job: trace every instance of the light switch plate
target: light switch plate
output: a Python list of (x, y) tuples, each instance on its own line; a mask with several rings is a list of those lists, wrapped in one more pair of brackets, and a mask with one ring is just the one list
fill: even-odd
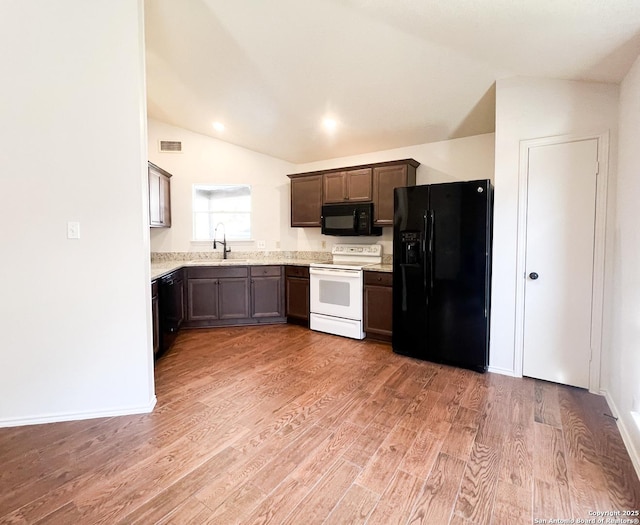
[(75, 221), (69, 221), (67, 224), (67, 238), (70, 239), (80, 239), (80, 223)]

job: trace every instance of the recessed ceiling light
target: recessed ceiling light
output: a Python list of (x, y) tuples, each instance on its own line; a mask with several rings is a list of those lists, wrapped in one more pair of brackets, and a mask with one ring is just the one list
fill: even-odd
[(225, 130), (225, 125), (219, 122), (214, 122), (212, 125), (216, 131), (221, 132)]
[(324, 118), (322, 122), (323, 126), (327, 131), (332, 132), (336, 130), (337, 126), (337, 121), (331, 118)]

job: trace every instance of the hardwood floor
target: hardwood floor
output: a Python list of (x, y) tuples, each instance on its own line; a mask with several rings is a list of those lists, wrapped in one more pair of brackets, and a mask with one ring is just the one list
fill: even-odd
[(172, 350), (156, 363), (157, 406), (152, 414), (14, 428), (0, 429), (0, 523), (111, 523), (374, 524), (520, 524), (538, 520), (590, 518), (589, 511), (640, 510), (640, 484), (604, 399), (579, 389), (531, 380), (471, 372), (394, 355), (388, 345), (329, 336), (289, 324), (263, 327), (224, 328), (181, 332)]

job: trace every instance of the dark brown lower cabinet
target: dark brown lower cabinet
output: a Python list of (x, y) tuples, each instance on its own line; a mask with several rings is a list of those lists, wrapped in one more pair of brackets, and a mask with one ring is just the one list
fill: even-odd
[(284, 318), (283, 297), (283, 287), (282, 266), (254, 266), (250, 268), (251, 282), (251, 317), (255, 319), (266, 318)]
[(286, 289), (285, 296), (287, 322), (307, 326), (309, 325), (310, 295), (309, 267), (300, 266), (285, 266)]
[(195, 278), (189, 277), (187, 280), (187, 322), (216, 320), (220, 318), (219, 313), (219, 295), (218, 293), (219, 279), (215, 278)]
[(392, 288), (392, 273), (364, 271), (364, 296), (363, 300), (364, 308), (364, 330), (367, 337), (387, 341), (391, 341), (392, 331), (392, 304), (393, 299)]
[(247, 278), (222, 278), (218, 280), (219, 320), (240, 319), (249, 317), (249, 288)]
[(221, 324), (230, 324), (228, 320), (243, 319), (249, 317), (249, 296), (248, 267), (244, 266), (232, 267), (202, 267), (186, 268), (187, 276), (187, 311), (186, 326), (196, 327), (203, 326), (215, 326)]
[(232, 267), (198, 267), (186, 268), (187, 291), (186, 295), (187, 313), (184, 326), (189, 328), (252, 324), (285, 322), (283, 307), (284, 284), (282, 276), (282, 266), (234, 266)]

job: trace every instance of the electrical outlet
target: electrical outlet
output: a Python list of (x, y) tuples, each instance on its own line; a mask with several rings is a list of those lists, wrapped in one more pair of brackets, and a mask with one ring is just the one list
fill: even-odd
[(281, 246), (280, 241), (276, 241), (275, 246), (276, 249), (280, 249)]
[(260, 240), (256, 242), (257, 249), (264, 250), (266, 247), (266, 243), (264, 240)]
[(67, 238), (70, 239), (80, 239), (80, 222), (70, 221), (67, 224)]

